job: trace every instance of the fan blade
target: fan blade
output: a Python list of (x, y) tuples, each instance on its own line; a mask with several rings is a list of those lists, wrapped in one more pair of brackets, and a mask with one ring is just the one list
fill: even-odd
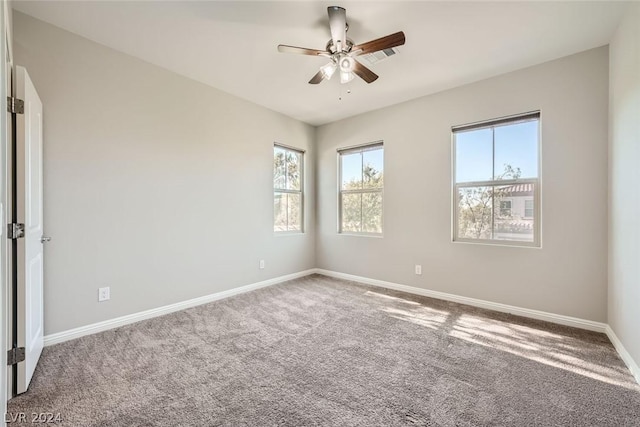
[(326, 51), (322, 50), (304, 48), (292, 46), (284, 45), (278, 45), (278, 51), (282, 53), (286, 53), (299, 54), (315, 56), (330, 56)]
[(354, 65), (353, 72), (360, 77), (367, 83), (371, 83), (376, 80), (380, 77), (377, 75), (368, 68), (360, 63), (356, 60), (354, 60)]
[(317, 73), (316, 73), (308, 83), (311, 84), (318, 84), (322, 82), (324, 80), (325, 76), (322, 70), (321, 70)]
[(347, 30), (346, 15), (346, 11), (344, 8), (337, 6), (328, 6), (329, 23), (333, 45), (336, 49), (339, 52), (343, 51), (346, 46), (346, 34)]
[(405, 43), (405, 37), (404, 32), (401, 31), (396, 33), (377, 39), (358, 45), (354, 46), (351, 50), (351, 54), (356, 56), (358, 55), (370, 53), (394, 47), (404, 45)]

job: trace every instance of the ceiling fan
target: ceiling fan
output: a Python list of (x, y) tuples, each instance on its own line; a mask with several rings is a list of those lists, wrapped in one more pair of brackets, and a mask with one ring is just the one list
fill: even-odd
[(335, 72), (339, 69), (340, 80), (343, 84), (351, 81), (356, 74), (367, 83), (371, 83), (379, 77), (375, 73), (354, 59), (359, 55), (371, 53), (388, 49), (405, 44), (405, 36), (402, 31), (358, 45), (354, 45), (353, 41), (347, 38), (348, 25), (346, 21), (346, 10), (338, 6), (329, 6), (328, 10), (331, 38), (327, 43), (325, 50), (310, 49), (285, 45), (278, 45), (278, 51), (284, 53), (291, 53), (326, 57), (330, 59), (329, 63), (322, 67), (318, 73), (311, 78), (309, 84), (318, 84), (324, 80), (329, 80)]

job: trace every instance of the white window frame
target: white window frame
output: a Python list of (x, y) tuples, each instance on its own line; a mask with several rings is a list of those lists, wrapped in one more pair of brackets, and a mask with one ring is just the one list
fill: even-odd
[[(479, 122), (452, 127), (451, 135), (452, 147), (452, 242), (483, 244), (510, 246), (541, 248), (541, 208), (540, 197), (541, 167), (541, 119), (539, 110), (520, 114)], [(465, 182), (456, 183), (456, 133), (465, 131), (499, 127), (505, 125), (510, 125), (530, 121), (538, 121), (537, 161), (538, 169), (536, 178), (493, 180)], [(460, 188), (481, 187), (490, 187), (494, 188), (511, 185), (533, 183), (534, 190), (533, 194), (534, 212), (533, 221), (534, 225), (533, 232), (534, 236), (532, 242), (501, 239), (482, 239), (462, 238), (458, 237), (459, 207), (458, 196)], [(496, 208), (494, 199), (492, 219), (492, 229), (495, 218)], [(493, 143), (494, 151), (492, 161), (495, 162), (495, 137)], [(493, 169), (495, 174), (495, 166)]]
[[(342, 148), (337, 149), (338, 161), (338, 200), (337, 204), (338, 208), (338, 213), (337, 218), (338, 222), (337, 233), (343, 235), (367, 236), (372, 237), (383, 237), (384, 229), (384, 182), (382, 188), (371, 189), (345, 190), (342, 189), (342, 155), (349, 154), (360, 152), (360, 153), (371, 150), (382, 148), (383, 152), (383, 165), (382, 172), (384, 177), (384, 146), (383, 141), (374, 141), (376, 142)], [(381, 233), (346, 231), (342, 230), (342, 216), (343, 212), (342, 200), (344, 194), (372, 194), (378, 192), (381, 196)]]
[[(291, 235), (304, 234), (305, 230), (305, 212), (304, 205), (305, 207), (304, 188), (305, 182), (304, 178), (305, 172), (305, 150), (285, 145), (278, 143), (274, 143), (273, 146), (272, 156), (274, 156), (276, 148), (295, 153), (300, 155), (300, 190), (294, 190), (275, 187), (275, 182), (273, 185), (273, 196), (275, 201), (276, 193), (299, 194), (300, 196), (300, 212), (301, 217), (300, 230), (275, 230), (275, 214), (272, 219), (272, 226), (276, 235)], [(289, 221), (287, 217), (287, 226), (288, 228)]]

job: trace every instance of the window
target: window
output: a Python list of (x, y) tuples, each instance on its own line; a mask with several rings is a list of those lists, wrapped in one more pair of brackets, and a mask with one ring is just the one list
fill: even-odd
[(511, 201), (500, 201), (500, 215), (503, 216), (511, 216)]
[(524, 217), (527, 218), (532, 218), (534, 215), (534, 203), (532, 199), (529, 199), (524, 201), (525, 205), (524, 206)]
[(303, 151), (298, 150), (275, 144), (274, 149), (273, 183), (274, 193), (274, 232), (295, 232), (302, 233), (303, 227)]
[(381, 235), (383, 227), (382, 221), (383, 205), (383, 145), (381, 142), (347, 149), (338, 150), (340, 175), (339, 182), (339, 233)]
[(454, 159), (453, 178), (454, 184), (453, 205), (453, 241), (461, 241), (539, 246), (539, 126), (540, 112), (535, 112), (481, 123), (453, 127), (453, 153)]

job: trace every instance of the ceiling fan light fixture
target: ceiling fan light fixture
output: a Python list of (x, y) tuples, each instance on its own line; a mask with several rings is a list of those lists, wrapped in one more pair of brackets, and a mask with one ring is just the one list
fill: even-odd
[(348, 83), (353, 80), (355, 76), (352, 72), (348, 71), (342, 71), (341, 69), (340, 74), (340, 78), (341, 84), (345, 84)]
[(354, 59), (348, 56), (342, 56), (339, 60), (339, 64), (341, 72), (347, 72), (349, 73), (353, 71), (354, 67)]
[(324, 79), (329, 80), (337, 69), (337, 65), (333, 62), (331, 62), (320, 68), (324, 77)]

